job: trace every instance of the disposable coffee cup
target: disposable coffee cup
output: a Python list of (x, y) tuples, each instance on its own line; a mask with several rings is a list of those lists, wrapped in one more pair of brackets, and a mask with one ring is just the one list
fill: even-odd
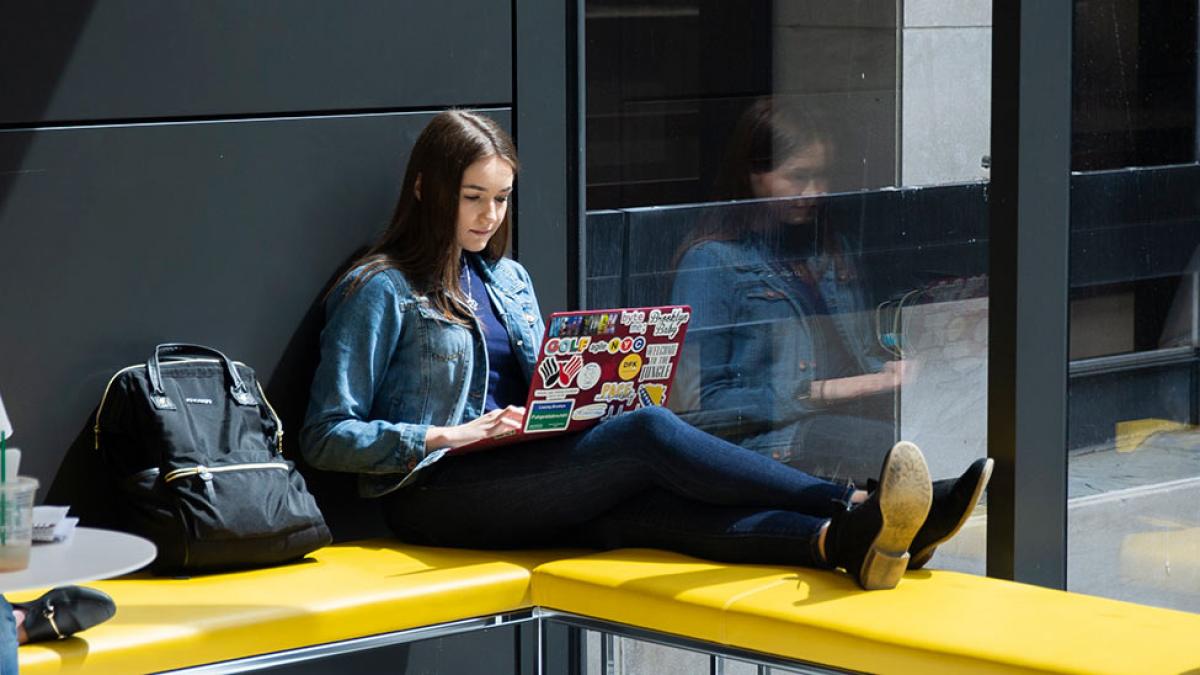
[(35, 478), (21, 476), (0, 485), (0, 572), (10, 572), (28, 568), (32, 538), (32, 524), (34, 499), (39, 483)]

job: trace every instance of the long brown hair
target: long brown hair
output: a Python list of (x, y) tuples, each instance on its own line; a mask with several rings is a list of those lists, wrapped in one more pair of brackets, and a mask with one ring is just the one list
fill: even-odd
[[(719, 201), (756, 199), (751, 182), (752, 175), (767, 173), (776, 169), (797, 153), (819, 144), (832, 154), (833, 142), (819, 116), (796, 101), (782, 96), (757, 98), (740, 116), (730, 136), (713, 192), (714, 200)], [(708, 241), (741, 241), (748, 237), (779, 235), (779, 225), (770, 204), (757, 201), (711, 210), (702, 217), (674, 254), (674, 267), (691, 248)], [(818, 221), (818, 227), (826, 226)]]
[[(403, 272), (415, 291), (427, 295), (432, 305), (451, 321), (466, 323), (471, 315), (461, 283), (462, 270), (456, 231), (461, 185), (464, 172), (472, 163), (493, 156), (499, 157), (511, 165), (514, 174), (519, 168), (512, 138), (493, 120), (468, 110), (450, 109), (436, 115), (418, 137), (408, 162), (397, 205), (389, 227), (364, 255), (354, 262), (350, 268), (354, 274), (345, 292), (350, 294), (375, 275), (387, 269), (397, 269)], [(489, 262), (498, 261), (506, 248), (511, 227), (511, 211), (506, 211), (503, 221), (480, 255)], [(417, 192), (418, 177), (420, 181), (420, 196)]]

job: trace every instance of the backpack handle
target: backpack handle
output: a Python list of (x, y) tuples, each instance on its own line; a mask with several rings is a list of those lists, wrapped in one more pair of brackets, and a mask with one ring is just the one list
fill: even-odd
[(172, 357), (180, 357), (190, 355), (214, 356), (223, 363), (231, 384), (229, 393), (239, 405), (257, 405), (257, 402), (238, 373), (234, 364), (225, 354), (213, 348), (189, 343), (164, 343), (156, 346), (153, 354), (147, 362), (147, 369), (155, 401), (165, 401), (166, 405), (161, 407), (173, 407), (165, 395), (160, 368), (160, 362), (163, 356)]

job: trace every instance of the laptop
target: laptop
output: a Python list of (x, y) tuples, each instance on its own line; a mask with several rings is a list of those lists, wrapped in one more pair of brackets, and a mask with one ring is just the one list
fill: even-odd
[(526, 412), (523, 429), (449, 450), (447, 454), (458, 454), (581, 430), (630, 410), (653, 405), (662, 406), (667, 403), (691, 313), (690, 306), (670, 305), (651, 307), (555, 312), (547, 323), (525, 404)]

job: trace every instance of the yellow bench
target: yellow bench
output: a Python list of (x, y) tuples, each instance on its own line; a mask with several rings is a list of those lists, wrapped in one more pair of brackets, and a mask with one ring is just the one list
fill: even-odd
[(878, 673), (1000, 673), (1023, 672), (1096, 673), (1181, 673), (1200, 669), (1200, 615), (1162, 609), (954, 572), (927, 570), (908, 573), (895, 590), (864, 593), (845, 575), (795, 568), (724, 565), (652, 550), (621, 550), (544, 563), (534, 570), (533, 599), (537, 605), (719, 644), (846, 669)]
[[(156, 578), (142, 575), (86, 584), (111, 594), (118, 606), (115, 618), (66, 641), (20, 647), (21, 674), (74, 672), (135, 674), (168, 670), (498, 614), (531, 607), (530, 584), (532, 569), (539, 563), (566, 555), (564, 551), (502, 553), (403, 546), (392, 540), (374, 540), (321, 548), (304, 562), (273, 568), (184, 579)], [(21, 594), (10, 594), (11, 602), (28, 599)]]
[(709, 645), (842, 668), (884, 673), (1042, 672), (1085, 673), (1178, 673), (1200, 668), (1200, 616), (950, 572), (924, 571), (909, 573), (896, 590), (866, 594), (844, 575), (804, 569), (717, 564), (662, 551), (626, 550), (589, 554), (547, 551), (504, 553), (411, 547), (385, 539), (327, 547), (308, 562), (271, 569), (179, 580), (133, 577), (90, 584), (111, 594), (119, 605), (116, 618), (69, 641), (21, 647), (22, 673), (96, 672), (135, 673), (172, 669), (526, 610), (536, 621), (582, 617), (620, 633), (626, 626)]

